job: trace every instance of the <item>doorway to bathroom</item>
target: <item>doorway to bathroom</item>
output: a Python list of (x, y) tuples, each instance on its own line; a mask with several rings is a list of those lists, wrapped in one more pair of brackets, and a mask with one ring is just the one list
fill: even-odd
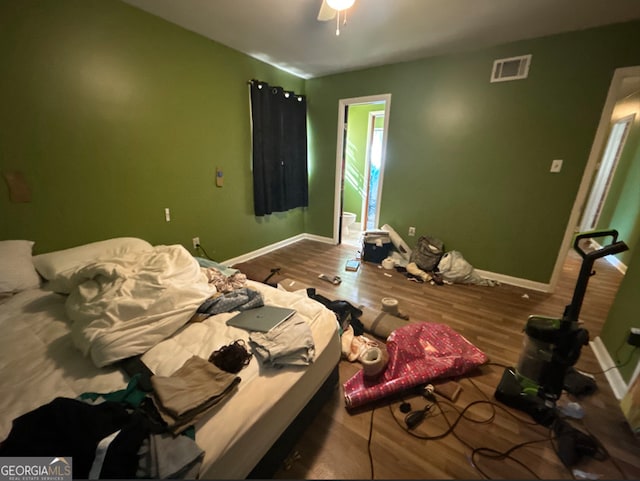
[(336, 175), (336, 185), (334, 221), (334, 242), (362, 246), (362, 232), (378, 228), (382, 199), (384, 168), (390, 101), (390, 94), (340, 100), (339, 112)]

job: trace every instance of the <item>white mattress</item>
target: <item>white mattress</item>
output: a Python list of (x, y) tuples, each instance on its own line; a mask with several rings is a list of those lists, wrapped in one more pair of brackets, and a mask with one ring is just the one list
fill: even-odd
[[(333, 313), (307, 297), (304, 291), (293, 293), (248, 281), (248, 286), (262, 292), (266, 304), (292, 307), (310, 324), (316, 348), (316, 359), (311, 366), (279, 369), (261, 367), (255, 358), (238, 374), (242, 379), (235, 393), (196, 425), (196, 441), (206, 453), (200, 475), (204, 479), (244, 478), (311, 398), (335, 367), (340, 357), (340, 345), (336, 320)], [(128, 379), (119, 370), (112, 368), (98, 368), (73, 346), (64, 307), (65, 297), (40, 289), (21, 292), (0, 305), (0, 414), (0, 440), (10, 433), (12, 419), (47, 403), (58, 396), (75, 397), (84, 392), (109, 392), (125, 387)], [(157, 345), (143, 356), (144, 361), (155, 374), (169, 375), (193, 354), (207, 359), (212, 351), (237, 339), (248, 339), (248, 331), (226, 326), (225, 321), (234, 314), (226, 313), (211, 317), (202, 323), (188, 325), (169, 339)]]

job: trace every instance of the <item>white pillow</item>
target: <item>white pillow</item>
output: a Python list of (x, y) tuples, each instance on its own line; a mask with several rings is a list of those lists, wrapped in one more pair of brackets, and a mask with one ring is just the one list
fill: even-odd
[(40, 286), (40, 279), (34, 267), (32, 259), (32, 248), (35, 242), (24, 240), (5, 240), (0, 242), (0, 292), (15, 292), (27, 289), (36, 288)]
[(46, 279), (51, 281), (59, 274), (70, 269), (84, 266), (98, 259), (120, 257), (130, 252), (136, 252), (150, 250), (154, 247), (148, 242), (139, 238), (125, 237), (120, 237), (87, 244), (63, 250), (56, 251), (39, 255), (33, 257), (33, 263), (38, 272)]

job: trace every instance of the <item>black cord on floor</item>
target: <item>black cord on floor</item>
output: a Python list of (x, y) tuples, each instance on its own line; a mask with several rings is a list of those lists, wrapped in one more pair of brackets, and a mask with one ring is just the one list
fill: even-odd
[[(629, 356), (628, 357), (624, 362), (620, 364), (616, 364), (613, 366), (604, 370), (592, 372), (589, 371), (579, 370), (578, 371), (583, 373), (592, 375), (605, 373), (613, 369), (625, 366), (626, 365), (630, 362), (633, 356), (633, 354), (638, 348), (637, 346), (629, 352)], [(617, 353), (616, 356), (617, 358)]]
[(490, 365), (492, 365), (500, 367), (507, 369), (511, 369), (513, 367), (501, 363), (495, 362), (488, 362), (484, 364), (483, 365), (483, 366)]
[(374, 476), (374, 469), (373, 458), (371, 450), (371, 445), (373, 429), (373, 421), (374, 417), (375, 407), (371, 409), (370, 423), (367, 447), (370, 465), (371, 479), (375, 479)]
[(623, 471), (621, 467), (617, 462), (610, 454), (604, 445), (598, 439), (592, 432), (589, 428), (584, 418), (580, 420), (582, 425), (585, 429), (589, 436), (590, 436), (596, 441), (598, 445), (598, 449), (606, 455), (606, 456), (612, 463), (621, 474), (621, 479), (629, 479), (625, 472)]
[[(436, 440), (441, 439), (451, 434), (466, 447), (471, 450), (470, 462), (472, 467), (478, 471), (484, 477), (490, 479), (488, 475), (478, 466), (476, 459), (480, 456), (490, 457), (500, 459), (508, 459), (519, 465), (534, 477), (539, 479), (539, 476), (523, 463), (510, 455), (516, 450), (529, 445), (549, 441), (550, 437), (525, 442), (514, 445), (509, 450), (502, 452), (486, 447), (475, 448), (459, 436), (455, 431), (457, 426), (462, 419), (478, 424), (488, 424), (494, 421), (497, 413), (496, 408), (500, 409), (519, 422), (531, 426), (538, 426), (538, 423), (519, 417), (503, 406), (491, 400), (487, 396), (471, 378), (466, 378), (485, 399), (470, 402), (461, 409), (451, 402), (434, 397), (432, 400), (447, 424), (448, 429), (436, 435), (424, 435), (413, 431), (402, 424), (394, 414), (391, 404), (389, 406), (394, 421), (406, 432), (415, 438), (426, 440)], [(480, 405), (487, 405), (491, 407), (491, 412), (487, 418), (479, 418), (470, 415), (470, 408)], [(455, 420), (451, 421), (448, 417), (444, 405), (457, 413)], [(426, 415), (431, 418), (437, 416), (433, 409)]]
[[(438, 407), (439, 414), (433, 409), (424, 409), (424, 419), (432, 418), (441, 414), (447, 424), (448, 428), (443, 432), (433, 435), (426, 435), (413, 431), (413, 427), (403, 424), (396, 416), (390, 402), (388, 406), (392, 417), (398, 426), (413, 437), (424, 440), (439, 440), (451, 434), (463, 445), (472, 451), (469, 459), (471, 466), (487, 479), (491, 479), (478, 464), (478, 459), (482, 456), (498, 460), (508, 459), (518, 465), (536, 479), (541, 479), (532, 469), (521, 461), (512, 456), (515, 451), (524, 447), (546, 442), (549, 442), (560, 458), (555, 441), (558, 437), (554, 434), (553, 427), (549, 427), (549, 435), (543, 438), (527, 441), (513, 445), (509, 449), (502, 451), (487, 447), (474, 447), (459, 436), (455, 431), (457, 426), (462, 419), (478, 424), (487, 424), (493, 422), (496, 416), (496, 407), (522, 424), (533, 426), (541, 426), (537, 422), (521, 418), (502, 405), (491, 400), (471, 378), (465, 378), (476, 388), (485, 399), (473, 401), (461, 408), (450, 402), (433, 396), (427, 399)], [(583, 419), (582, 421), (588, 434), (594, 441), (598, 447), (598, 455), (593, 458), (599, 460), (610, 459), (622, 476), (627, 479), (624, 472), (615, 460), (609, 454), (604, 446), (589, 430)], [(480, 405), (490, 405), (492, 412), (488, 417), (479, 419), (468, 414), (471, 408)], [(374, 479), (373, 466), (373, 460), (370, 448), (373, 426), (373, 410), (371, 414), (368, 449), (371, 468), (371, 478)], [(457, 413), (455, 420), (449, 421), (444, 405)], [(565, 466), (568, 470), (571, 477), (575, 479), (573, 472), (569, 467)], [(407, 404), (402, 397), (399, 397), (403, 404)], [(502, 367), (506, 367), (496, 363), (492, 363)]]
[(516, 450), (526, 446), (548, 441), (552, 438), (544, 438), (541, 439), (523, 442), (515, 445), (503, 452), (498, 451), (492, 448), (482, 447), (473, 449), (471, 455), (471, 461), (473, 466), (483, 476), (488, 479), (491, 479), (477, 464), (475, 460), (476, 455), (479, 455), (501, 460), (508, 459), (518, 464), (519, 465), (537, 479), (542, 479), (535, 472), (521, 461), (510, 455)]
[[(494, 421), (495, 415), (495, 407), (500, 408), (519, 421), (524, 421), (498, 404), (488, 400), (481, 400), (473, 401), (461, 409), (448, 401), (436, 400), (435, 404), (438, 408), (449, 428), (437, 435), (423, 435), (409, 430), (401, 424), (393, 412), (390, 404), (389, 406), (392, 416), (398, 425), (404, 429), (408, 434), (419, 439), (428, 440), (439, 440), (451, 434), (468, 448), (472, 450), (471, 459), (472, 466), (483, 476), (490, 479), (477, 464), (475, 459), (478, 455), (495, 457), (501, 459), (510, 459), (521, 466), (536, 478), (540, 478), (530, 468), (511, 456), (512, 452), (525, 446), (536, 443), (548, 441), (549, 437), (525, 442), (512, 446), (508, 451), (502, 452), (485, 447), (475, 448), (458, 436), (455, 432), (457, 425), (463, 418), (471, 422), (478, 424), (486, 424)], [(488, 419), (475, 419), (466, 413), (473, 407), (478, 405), (490, 405), (492, 408), (492, 412)], [(453, 422), (449, 420), (442, 406), (443, 404), (452, 408), (459, 414)], [(534, 422), (526, 422), (526, 424), (535, 425), (539, 425)], [(434, 414), (428, 417), (433, 417), (437, 415)]]

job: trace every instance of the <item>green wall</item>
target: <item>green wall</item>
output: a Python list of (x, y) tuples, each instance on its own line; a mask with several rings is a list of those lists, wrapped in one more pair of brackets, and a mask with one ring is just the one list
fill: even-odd
[[(425, 59), (308, 80), (306, 86), (311, 124), (315, 130), (310, 143), (310, 156), (317, 172), (310, 185), (312, 201), (307, 214), (307, 232), (330, 236), (332, 223), (337, 111), (339, 99), (388, 93), (392, 94), (380, 224), (388, 223), (402, 234), (415, 225), (418, 235), (431, 234), (444, 240), (446, 248), (460, 250), (475, 267), (520, 278), (549, 283), (615, 68), (640, 64), (640, 21), (625, 24), (513, 43), (474, 52)], [(521, 81), (489, 83), (493, 59), (532, 53), (529, 78)], [(552, 175), (548, 170), (553, 159), (564, 159), (563, 172)]]
[(631, 250), (617, 255), (627, 267), (627, 271), (600, 336), (607, 349), (615, 362), (625, 362), (631, 354), (631, 362), (618, 369), (626, 382), (630, 381), (640, 357), (640, 353), (625, 343), (631, 327), (640, 327), (640, 299), (637, 294), (640, 284), (640, 98), (639, 91), (616, 104), (612, 117), (612, 123), (634, 112), (636, 116), (619, 161), (599, 222), (598, 228), (613, 228), (619, 231), (619, 238), (626, 242)]
[[(598, 224), (598, 229), (616, 229), (620, 233), (619, 238), (623, 240), (631, 247), (637, 245), (640, 237), (640, 92), (636, 92), (617, 103), (614, 109), (611, 126), (619, 120), (631, 114), (636, 113), (634, 121), (630, 128), (626, 142), (618, 163)], [(634, 252), (630, 250), (616, 256), (626, 265)]]
[[(23, 0), (0, 3), (0, 57), (4, 63), (0, 82), (0, 171), (23, 171), (33, 195), (31, 203), (10, 203), (6, 184), (0, 180), (0, 238), (27, 238), (36, 241), (35, 252), (39, 253), (114, 236), (139, 236), (153, 243), (181, 243), (190, 248), (191, 237), (198, 236), (209, 253), (218, 260), (237, 256), (303, 232), (332, 236), (337, 108), (339, 99), (391, 93), (392, 99), (380, 224), (388, 223), (401, 233), (414, 224), (420, 234), (434, 234), (445, 241), (447, 248), (460, 250), (477, 268), (548, 283), (615, 68), (640, 64), (640, 21), (510, 44), (479, 51), (402, 63), (305, 81), (120, 2), (96, 0)], [(263, 218), (253, 217), (247, 79), (256, 78), (308, 95), (310, 207)], [(627, 260), (628, 270), (601, 335), (611, 354), (624, 340), (631, 326), (639, 327), (640, 249), (635, 248)], [(636, 149), (620, 186), (615, 208), (607, 207), (613, 225), (637, 217), (640, 144), (636, 128)], [(528, 80), (490, 84), (489, 79), (493, 59), (533, 53)], [(547, 173), (552, 159), (564, 158), (563, 172), (554, 175)], [(634, 248), (639, 236), (637, 225), (623, 234)], [(224, 188), (215, 188), (215, 167), (225, 170)], [(172, 222), (164, 221), (164, 207), (171, 208)], [(634, 363), (620, 370), (628, 380)]]
[[(614, 361), (625, 362), (632, 354), (631, 361), (627, 364), (619, 368), (622, 378), (628, 383), (640, 359), (640, 353), (637, 349), (632, 353), (633, 348), (625, 343), (631, 327), (640, 328), (640, 296), (638, 296), (638, 286), (640, 286), (640, 247), (637, 243), (628, 262), (626, 274), (616, 296), (610, 312), (600, 334), (602, 340)], [(614, 358), (617, 351), (619, 358)]]
[[(253, 214), (248, 87), (246, 82), (254, 77), (304, 94), (305, 81), (118, 1), (88, 0), (23, 0), (0, 3), (0, 57), (3, 65), (0, 80), (0, 170), (23, 171), (32, 192), (32, 203), (10, 203), (6, 185), (0, 180), (0, 238), (26, 238), (34, 240), (36, 253), (116, 236), (140, 236), (155, 244), (181, 243), (191, 249), (191, 238), (197, 235), (210, 256), (220, 259), (231, 258), (304, 232), (304, 209), (257, 219)], [(224, 170), (224, 188), (215, 187), (215, 167)], [(164, 222), (164, 207), (171, 208), (172, 222)]]
[[(345, 180), (343, 198), (343, 211), (355, 213), (357, 222), (362, 222), (362, 205), (366, 198), (365, 183), (365, 175), (367, 139), (370, 112), (384, 110), (384, 105), (365, 104), (350, 106), (347, 125), (347, 137), (345, 171)], [(378, 125), (383, 118), (376, 118)]]

